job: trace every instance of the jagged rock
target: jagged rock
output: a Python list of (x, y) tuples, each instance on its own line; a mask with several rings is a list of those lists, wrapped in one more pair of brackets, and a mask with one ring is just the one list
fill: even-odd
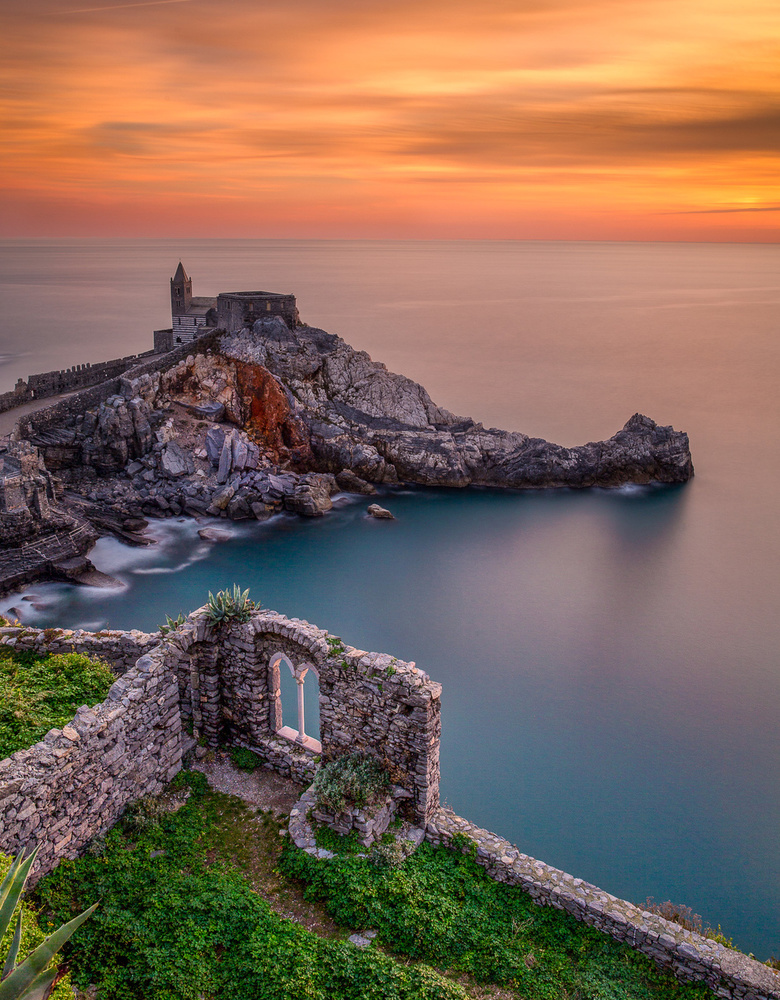
[(232, 469), (241, 471), (246, 468), (247, 461), (249, 453), (247, 444), (240, 435), (234, 433), (232, 441)]
[(244, 365), (262, 365), (285, 384), (297, 404), (296, 409), (308, 429), (312, 452), (320, 468), (339, 471), (345, 468), (373, 481), (393, 482), (400, 480), (430, 485), (465, 486), (470, 484), (519, 488), (561, 486), (616, 486), (625, 483), (682, 483), (694, 474), (687, 435), (637, 414), (611, 439), (574, 448), (566, 448), (518, 433), (488, 429), (468, 418), (459, 417), (435, 405), (422, 387), (372, 361), (365, 352), (356, 352), (339, 338), (312, 328), (288, 329), (283, 324), (258, 323), (253, 330), (223, 336), (219, 350)]
[(332, 502), (330, 498), (331, 488), (331, 477), (319, 475), (315, 473), (302, 477), (296, 484), (292, 493), (284, 495), (284, 505), (287, 510), (309, 517), (320, 516), (332, 509)]
[(232, 464), (232, 436), (227, 436), (224, 441), (219, 460), (217, 479), (218, 483), (225, 483), (230, 475)]
[(275, 511), (275, 507), (259, 502), (250, 503), (250, 508), (255, 519), (259, 521), (266, 520), (272, 516)]
[(228, 504), (235, 494), (235, 487), (230, 484), (226, 484), (212, 495), (211, 500), (211, 506), (215, 508), (219, 511), (226, 509)]
[(225, 431), (221, 428), (211, 428), (206, 432), (204, 446), (209, 462), (216, 467), (219, 463), (225, 439)]
[(228, 516), (232, 519), (236, 520), (250, 518), (252, 514), (249, 504), (245, 496), (237, 493), (229, 502), (226, 509)]
[(186, 452), (175, 442), (171, 441), (166, 446), (161, 454), (160, 463), (161, 471), (166, 475), (174, 478), (194, 472), (194, 464), (192, 455)]
[(382, 519), (394, 519), (394, 515), (388, 510), (377, 504), (370, 504), (367, 509), (367, 513), (372, 517)]
[(336, 474), (335, 478), (339, 488), (345, 492), (366, 495), (372, 495), (377, 492), (376, 487), (371, 483), (366, 482), (349, 469), (346, 469)]

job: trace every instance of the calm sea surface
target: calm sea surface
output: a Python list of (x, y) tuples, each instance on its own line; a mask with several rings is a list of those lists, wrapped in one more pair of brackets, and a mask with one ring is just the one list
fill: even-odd
[(257, 288), (296, 293), (302, 316), (424, 384), (439, 404), (482, 421), (571, 445), (612, 435), (637, 410), (689, 433), (697, 476), (684, 488), (576, 492), (390, 491), (384, 499), (397, 521), (368, 521), (362, 503), (349, 503), (318, 522), (281, 517), (265, 525), (237, 523), (230, 543), (201, 545), (193, 523), (163, 522), (154, 527), (160, 543), (151, 550), (130, 550), (109, 539), (100, 541), (92, 559), (128, 583), (119, 593), (50, 585), (33, 588), (43, 609), (35, 613), (19, 594), (2, 604), (25, 607), (26, 621), (48, 624), (154, 628), (162, 619), (202, 604), (206, 593), (238, 580), (268, 607), (321, 624), (355, 645), (411, 658), (443, 685), (442, 795), (458, 812), (516, 842), (522, 850), (634, 901), (682, 901), (761, 958), (780, 954), (780, 698), (778, 578), (780, 247), (769, 245), (622, 244), (613, 243), (0, 240), (0, 391), (32, 372), (120, 356), (151, 347), (151, 329), (170, 324), (168, 281), (181, 257), (198, 294)]

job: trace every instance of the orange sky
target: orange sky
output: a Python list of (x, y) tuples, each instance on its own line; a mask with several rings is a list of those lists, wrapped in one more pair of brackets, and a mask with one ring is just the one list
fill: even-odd
[(778, 240), (780, 218), (780, 4), (775, 0), (309, 0), (72, 0), (3, 0), (0, 23), (4, 43), (0, 74), (2, 117), (0, 235), (196, 236)]

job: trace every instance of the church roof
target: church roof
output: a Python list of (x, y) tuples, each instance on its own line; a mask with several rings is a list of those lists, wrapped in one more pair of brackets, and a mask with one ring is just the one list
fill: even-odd
[(187, 282), (189, 278), (184, 269), (181, 261), (180, 260), (173, 279), (173, 283)]

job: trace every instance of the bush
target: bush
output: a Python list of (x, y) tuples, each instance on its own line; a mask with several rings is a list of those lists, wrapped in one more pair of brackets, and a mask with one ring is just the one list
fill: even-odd
[(209, 591), (206, 618), (211, 627), (229, 623), (232, 619), (238, 622), (248, 622), (252, 612), (259, 604), (249, 599), (249, 590), (242, 591), (238, 585), (234, 584), (232, 592), (228, 589), (219, 591), (216, 596)]
[(77, 709), (84, 704), (93, 705), (102, 701), (115, 679), (109, 667), (103, 662), (78, 653), (43, 655), (16, 652), (0, 645), (0, 760), (17, 750), (30, 747), (43, 738), (51, 728), (60, 728), (71, 721)]
[(241, 747), (235, 747), (230, 749), (229, 754), (232, 761), (235, 766), (240, 769), (248, 772), (252, 772), (264, 764), (264, 758), (251, 750)]
[(375, 759), (358, 753), (354, 753), (329, 762), (317, 772), (313, 785), (317, 806), (331, 810), (338, 814), (352, 808), (361, 809), (377, 804), (387, 797), (390, 791), (390, 782), (388, 774)]

